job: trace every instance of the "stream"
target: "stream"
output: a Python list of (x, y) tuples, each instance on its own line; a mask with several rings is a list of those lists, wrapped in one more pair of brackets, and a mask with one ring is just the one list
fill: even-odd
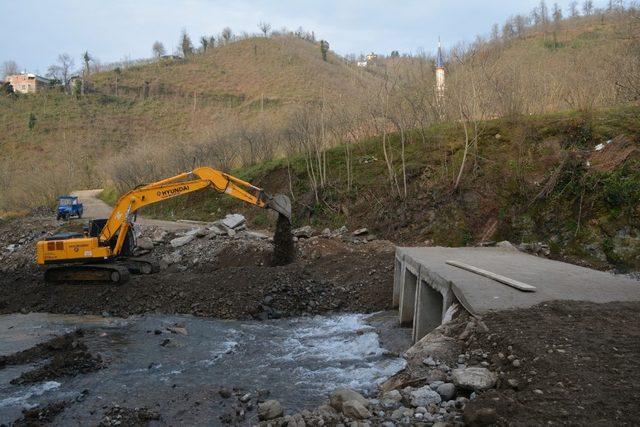
[[(263, 322), (231, 321), (184, 316), (151, 315), (131, 317), (126, 319), (33, 313), (0, 316), (0, 356), (29, 348), (52, 337), (81, 328), (85, 330), (85, 342), (93, 354), (99, 353), (108, 363), (106, 368), (95, 372), (24, 386), (9, 384), (11, 380), (35, 366), (11, 366), (0, 370), (0, 423), (10, 423), (20, 417), (22, 410), (62, 400), (72, 402), (56, 419), (56, 424), (98, 424), (107, 408), (117, 405), (124, 407), (146, 407), (162, 415), (162, 421), (171, 424), (217, 424), (219, 416), (233, 407), (232, 399), (222, 399), (217, 391), (222, 387), (254, 393), (259, 390), (268, 390), (270, 398), (280, 400), (287, 414), (326, 403), (329, 393), (339, 387), (349, 387), (366, 394), (374, 392), (378, 383), (402, 369), (406, 361), (382, 348), (373, 318), (360, 314), (347, 314), (272, 320)], [(254, 411), (247, 419), (248, 424), (257, 422)], [(176, 334), (167, 330), (177, 325)]]

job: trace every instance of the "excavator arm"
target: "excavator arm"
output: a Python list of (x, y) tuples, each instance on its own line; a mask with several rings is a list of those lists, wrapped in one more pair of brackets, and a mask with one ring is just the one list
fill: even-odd
[[(127, 257), (123, 252), (123, 247), (137, 211), (144, 206), (160, 202), (175, 197), (209, 188), (263, 208), (271, 208), (279, 213), (278, 230), (282, 229), (284, 234), (290, 235), (290, 225), (291, 207), (289, 199), (283, 195), (270, 196), (261, 189), (245, 181), (208, 167), (201, 167), (191, 171), (135, 188), (120, 197), (108, 218), (100, 230), (93, 231), (88, 235), (57, 235), (37, 242), (36, 257), (39, 265), (59, 264), (45, 270), (45, 280), (50, 283), (81, 282), (125, 283), (129, 278), (129, 273), (140, 274), (151, 274), (154, 269), (153, 262)], [(289, 251), (292, 246), (281, 246)], [(276, 248), (280, 238), (276, 238)]]
[(218, 192), (223, 193), (259, 207), (272, 209), (290, 219), (291, 213), (290, 199), (282, 195), (270, 196), (261, 189), (245, 181), (209, 167), (201, 167), (194, 170), (136, 188), (121, 196), (100, 233), (99, 240), (101, 244), (109, 243), (116, 235), (119, 235), (112, 253), (117, 256), (121, 251), (128, 228), (132, 222), (135, 213), (144, 206), (160, 202), (175, 197), (201, 190), (207, 188), (211, 188)]

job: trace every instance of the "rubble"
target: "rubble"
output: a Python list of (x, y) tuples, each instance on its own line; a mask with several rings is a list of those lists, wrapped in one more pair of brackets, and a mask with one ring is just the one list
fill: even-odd
[(170, 241), (170, 245), (174, 248), (178, 248), (183, 246), (189, 243), (195, 239), (195, 235), (193, 234), (187, 234), (187, 235), (180, 237), (175, 238)]
[(283, 410), (281, 404), (276, 400), (268, 400), (258, 405), (258, 414), (259, 420), (270, 420), (281, 417), (283, 414)]
[(302, 238), (310, 238), (315, 234), (315, 230), (309, 225), (307, 225), (293, 230), (292, 233), (295, 237), (299, 239)]
[(235, 229), (245, 224), (246, 220), (246, 219), (243, 215), (239, 214), (227, 214), (225, 218), (221, 220), (221, 224), (231, 229)]

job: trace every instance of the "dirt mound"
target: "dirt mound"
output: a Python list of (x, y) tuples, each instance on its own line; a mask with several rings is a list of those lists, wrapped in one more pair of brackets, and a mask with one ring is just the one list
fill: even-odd
[(107, 411), (98, 425), (99, 427), (118, 426), (142, 427), (148, 425), (152, 421), (160, 421), (160, 415), (146, 408), (127, 408), (116, 406), (114, 406)]
[(56, 416), (63, 411), (68, 404), (65, 402), (55, 402), (43, 407), (38, 407), (23, 411), (23, 417), (15, 421), (12, 425), (14, 427), (33, 427), (45, 425), (53, 422)]
[(0, 357), (0, 369), (10, 365), (22, 365), (47, 360), (45, 364), (22, 374), (17, 378), (10, 380), (11, 384), (25, 384), (38, 382), (95, 371), (104, 367), (104, 363), (99, 356), (94, 356), (89, 353), (86, 346), (80, 339), (85, 335), (81, 330), (57, 337), (26, 350), (6, 356)]
[[(367, 242), (363, 239), (355, 243), (340, 236), (300, 239), (293, 247), (297, 261), (285, 266), (269, 267), (274, 244), (264, 236), (243, 231), (232, 237), (201, 233), (194, 234), (187, 243), (176, 247), (173, 233), (164, 233), (163, 237), (153, 242), (145, 255), (159, 262), (163, 267), (159, 273), (147, 276), (133, 276), (130, 282), (122, 286), (100, 285), (48, 285), (44, 283), (41, 271), (36, 268), (31, 257), (27, 266), (9, 272), (0, 278), (0, 290), (4, 296), (0, 304), (0, 313), (9, 313), (35, 311), (56, 313), (129, 315), (156, 312), (171, 314), (191, 314), (233, 319), (263, 319), (341, 311), (370, 312), (384, 310), (390, 307), (393, 278), (393, 244), (381, 241)], [(150, 234), (143, 230), (143, 236)]]
[(618, 303), (600, 304), (562, 301), (545, 304), (528, 309), (491, 314), (483, 318), (489, 331), (477, 333), (468, 341), (469, 354), (479, 354), (475, 349), (490, 351), (491, 370), (500, 373), (497, 389), (481, 394), (465, 407), (465, 418), (472, 421), (481, 418), (483, 413), (495, 412), (501, 425), (533, 425), (556, 424), (593, 425), (634, 425), (640, 417), (640, 407), (636, 404), (640, 398), (640, 361), (637, 356), (640, 345), (640, 303)]

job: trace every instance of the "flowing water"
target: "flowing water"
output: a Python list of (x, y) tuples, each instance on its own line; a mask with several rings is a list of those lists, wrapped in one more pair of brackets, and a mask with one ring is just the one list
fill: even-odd
[[(0, 316), (0, 354), (4, 355), (30, 347), (51, 337), (82, 327), (86, 332), (84, 339), (93, 354), (99, 353), (109, 362), (107, 368), (96, 372), (25, 386), (12, 385), (8, 382), (33, 366), (8, 367), (0, 371), (0, 424), (10, 422), (20, 416), (22, 409), (61, 400), (74, 401), (55, 421), (64, 424), (96, 424), (106, 409), (116, 404), (128, 407), (145, 406), (162, 414), (167, 423), (216, 424), (217, 417), (231, 408), (231, 402), (221, 398), (217, 392), (220, 387), (237, 388), (254, 393), (258, 390), (269, 390), (269, 397), (280, 400), (288, 412), (323, 404), (332, 390), (342, 386), (358, 389), (364, 393), (372, 392), (378, 383), (403, 368), (405, 361), (381, 348), (377, 331), (369, 324), (365, 315), (351, 314), (284, 319), (262, 322), (227, 321), (183, 316), (154, 315), (121, 319), (40, 314)], [(177, 324), (185, 328), (188, 334), (170, 333), (166, 328)], [(171, 342), (161, 345), (168, 337)]]

